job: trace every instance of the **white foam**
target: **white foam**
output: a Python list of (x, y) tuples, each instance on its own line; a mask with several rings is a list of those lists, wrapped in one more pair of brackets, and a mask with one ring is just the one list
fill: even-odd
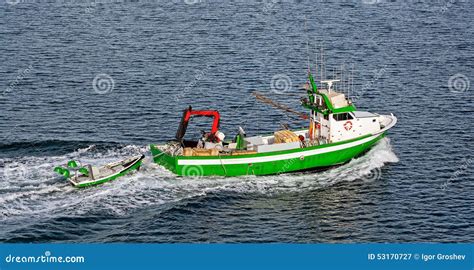
[[(99, 153), (94, 145), (63, 156), (43, 157), (24, 157), (16, 159), (3, 161), (13, 166), (23, 166), (33, 173), (14, 175), (0, 183), (0, 218), (29, 218), (33, 215), (37, 216), (74, 215), (81, 215), (98, 211), (104, 211), (109, 214), (121, 216), (145, 206), (168, 204), (190, 198), (204, 196), (209, 193), (226, 191), (242, 193), (254, 193), (269, 194), (283, 192), (298, 192), (302, 190), (307, 190), (323, 188), (342, 181), (352, 181), (360, 179), (367, 181), (376, 181), (380, 175), (380, 169), (385, 163), (398, 162), (398, 158), (392, 150), (389, 139), (385, 138), (366, 154), (342, 166), (321, 172), (288, 174), (268, 176), (223, 177), (211, 177), (195, 178), (177, 177), (162, 167), (153, 163), (150, 157), (146, 158), (139, 172), (99, 186), (85, 189), (76, 189), (70, 186), (52, 171), (55, 165), (64, 164), (70, 159), (79, 159), (85, 163), (102, 164), (128, 156), (147, 152), (147, 147), (130, 145), (120, 148), (105, 150)], [(4, 173), (4, 169), (0, 169), (0, 176)]]

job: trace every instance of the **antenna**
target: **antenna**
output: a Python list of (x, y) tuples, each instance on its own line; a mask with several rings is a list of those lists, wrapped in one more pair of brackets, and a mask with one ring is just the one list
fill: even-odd
[(318, 50), (316, 43), (315, 46), (316, 51), (315, 58), (315, 78), (317, 82), (318, 67), (318, 57), (317, 50), (318, 52), (317, 48)]
[(352, 63), (351, 75), (351, 79), (350, 83), (351, 93), (355, 92), (354, 91), (354, 84), (353, 86), (354, 78), (354, 64)]
[(308, 35), (307, 18), (305, 14), (305, 30), (306, 34), (307, 50), (307, 60), (308, 70), (308, 74), (310, 74), (310, 66), (309, 49), (309, 44)]
[(343, 93), (345, 92), (344, 83), (343, 71), (343, 67), (344, 66), (340, 65), (340, 72), (341, 88), (341, 92)]
[(347, 86), (347, 74), (345, 74), (345, 62), (341, 67), (341, 73), (343, 74), (341, 79), (343, 83), (343, 88), (346, 95), (348, 95)]
[(330, 93), (332, 89), (332, 86), (334, 82), (339, 82), (340, 80), (333, 79), (331, 80), (324, 80), (320, 82), (323, 83), (324, 83), (328, 85), (328, 93)]
[(321, 64), (320, 73), (321, 73), (320, 78), (321, 82), (323, 79), (323, 62), (324, 64), (323, 60), (324, 62), (323, 55), (323, 46), (321, 42), (320, 53)]
[(322, 65), (323, 68), (322, 69), (322, 75), (321, 80), (324, 80), (326, 75), (325, 72), (326, 74), (326, 68), (324, 60), (324, 47), (321, 48)]
[[(333, 75), (332, 79), (337, 79), (336, 76), (336, 71), (335, 67), (331, 68), (333, 69)], [(335, 89), (336, 91), (336, 87), (335, 85)]]

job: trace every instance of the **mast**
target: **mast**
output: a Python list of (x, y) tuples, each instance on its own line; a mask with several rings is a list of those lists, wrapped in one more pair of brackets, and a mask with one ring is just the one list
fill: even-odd
[(314, 73), (316, 77), (316, 81), (317, 80), (318, 68), (318, 49), (316, 44), (315, 47), (316, 51), (315, 56), (315, 73)]
[[(311, 74), (310, 65), (309, 44), (308, 35), (309, 37), (308, 30), (307, 22), (307, 18), (305, 15), (305, 22), (307, 53), (307, 61), (308, 75), (310, 82), (310, 87), (307, 92), (310, 103), (314, 105), (314, 94), (317, 90), (314, 80)], [(315, 121), (315, 116), (314, 118), (315, 113), (313, 109), (310, 110), (310, 115), (309, 120), (310, 120), (308, 132), (309, 134), (310, 140), (313, 140), (314, 135)], [(316, 61), (317, 63), (317, 58)]]
[(323, 73), (324, 65), (323, 50), (323, 45), (321, 44), (320, 52), (321, 66), (320, 73), (321, 71), (320, 78), (321, 81), (324, 80)]
[(351, 90), (350, 88), (351, 94), (354, 90), (353, 82), (354, 80), (354, 64), (352, 64), (351, 73), (351, 77), (350, 86)]

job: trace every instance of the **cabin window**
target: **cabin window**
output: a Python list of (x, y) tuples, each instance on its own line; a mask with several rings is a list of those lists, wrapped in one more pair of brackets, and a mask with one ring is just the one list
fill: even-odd
[(342, 121), (351, 120), (353, 119), (352, 115), (351, 115), (348, 113), (341, 113), (337, 114), (333, 114), (333, 118), (337, 121)]
[(325, 116), (324, 114), (324, 119), (327, 120), (329, 120), (329, 118), (327, 114)]

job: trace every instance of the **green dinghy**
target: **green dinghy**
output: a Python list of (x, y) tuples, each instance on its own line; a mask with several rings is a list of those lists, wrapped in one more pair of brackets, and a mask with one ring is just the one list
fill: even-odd
[(77, 161), (68, 161), (67, 168), (59, 167), (55, 167), (54, 171), (65, 177), (74, 187), (81, 188), (100, 184), (114, 180), (119, 177), (139, 169), (145, 156), (143, 155), (140, 155), (132, 157), (120, 161), (109, 163), (103, 166), (98, 167), (90, 165), (78, 166)]

